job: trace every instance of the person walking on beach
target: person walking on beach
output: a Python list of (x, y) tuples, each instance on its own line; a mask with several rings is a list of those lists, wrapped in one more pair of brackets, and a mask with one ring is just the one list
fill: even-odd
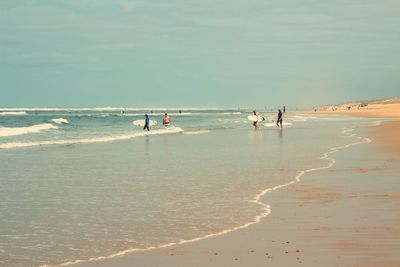
[(278, 115), (276, 125), (282, 129), (282, 125), (283, 117), (282, 111), (279, 109), (278, 111)]
[(283, 113), (286, 113), (286, 108), (287, 107), (283, 106)]
[(150, 121), (149, 116), (148, 114), (145, 114), (145, 124), (143, 130), (147, 129), (147, 131), (150, 131), (149, 126)]
[(166, 112), (163, 118), (163, 124), (166, 128), (170, 123), (170, 118)]

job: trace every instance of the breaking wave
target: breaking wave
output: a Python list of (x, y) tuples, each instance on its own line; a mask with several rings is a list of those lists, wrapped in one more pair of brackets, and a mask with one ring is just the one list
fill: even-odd
[(61, 145), (82, 144), (99, 143), (117, 141), (130, 139), (143, 136), (158, 135), (179, 133), (183, 132), (183, 129), (176, 127), (170, 127), (172, 128), (160, 129), (155, 130), (148, 132), (143, 132), (119, 135), (82, 139), (70, 140), (55, 140), (45, 141), (23, 142), (13, 142), (0, 144), (0, 149), (20, 148), (27, 147), (39, 146), (48, 145)]
[(53, 125), (49, 123), (45, 123), (43, 124), (39, 124), (27, 127), (14, 127), (6, 128), (8, 127), (0, 128), (0, 137), (13, 136), (28, 134), (41, 132), (42, 131), (52, 129), (57, 129), (58, 127)]
[(243, 113), (240, 112), (226, 112), (221, 114), (225, 115), (239, 115)]
[(27, 115), (27, 113), (22, 111), (20, 112), (0, 112), (0, 116), (20, 116)]
[(57, 124), (69, 124), (69, 121), (67, 119), (61, 118), (55, 118), (57, 119), (52, 119), (51, 121)]

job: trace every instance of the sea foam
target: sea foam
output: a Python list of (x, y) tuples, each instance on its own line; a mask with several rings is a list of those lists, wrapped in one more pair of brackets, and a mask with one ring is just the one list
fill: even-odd
[(187, 131), (183, 132), (183, 134), (192, 135), (205, 134), (211, 132), (208, 130), (201, 130), (197, 131)]
[[(266, 127), (277, 127), (276, 123), (264, 123), (263, 125)], [(282, 125), (285, 126), (289, 126), (293, 124), (289, 122), (288, 122), (283, 122)]]
[(28, 134), (41, 132), (42, 131), (52, 129), (57, 129), (58, 127), (53, 125), (49, 123), (45, 123), (43, 124), (39, 124), (27, 127), (13, 127), (9, 128), (3, 127), (5, 128), (0, 128), (0, 137), (12, 136)]
[(0, 112), (0, 116), (20, 116), (27, 115), (27, 113), (23, 111), (19, 112), (13, 111), (15, 112)]
[(58, 124), (69, 124), (69, 121), (67, 119), (61, 118), (55, 118), (57, 119), (52, 119), (51, 121)]
[(221, 114), (225, 115), (239, 115), (243, 113), (240, 112), (226, 112)]
[(13, 142), (0, 144), (0, 149), (20, 148), (27, 147), (39, 146), (48, 145), (61, 145), (82, 144), (99, 143), (117, 141), (126, 140), (134, 138), (143, 136), (156, 135), (171, 134), (184, 132), (182, 128), (176, 127), (172, 127), (170, 128), (153, 130), (148, 132), (146, 131), (122, 135), (116, 135), (103, 137), (89, 138), (85, 139), (67, 140), (52, 140), (46, 141), (24, 142)]

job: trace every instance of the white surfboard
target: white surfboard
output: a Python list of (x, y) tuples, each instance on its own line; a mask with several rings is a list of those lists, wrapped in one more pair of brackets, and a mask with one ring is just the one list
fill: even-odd
[[(132, 122), (133, 124), (133, 125), (137, 126), (144, 127), (145, 123), (145, 120), (136, 120)], [(157, 121), (150, 120), (149, 122), (149, 126), (153, 126), (157, 125)]]
[(250, 115), (246, 118), (248, 118), (248, 120), (255, 122), (261, 122), (265, 120), (262, 116), (253, 115)]

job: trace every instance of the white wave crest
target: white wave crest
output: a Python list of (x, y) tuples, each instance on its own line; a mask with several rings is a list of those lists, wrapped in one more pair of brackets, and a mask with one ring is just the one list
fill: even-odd
[(184, 132), (182, 128), (176, 127), (169, 127), (171, 128), (160, 129), (151, 131), (147, 131), (132, 133), (131, 134), (119, 135), (103, 137), (89, 138), (85, 139), (67, 140), (40, 141), (34, 142), (12, 142), (8, 143), (0, 144), (0, 149), (20, 148), (27, 147), (39, 146), (48, 145), (61, 145), (82, 144), (99, 143), (117, 141), (126, 140), (134, 138), (143, 136), (156, 135), (171, 134)]
[(20, 116), (27, 115), (27, 113), (22, 111), (20, 112), (0, 112), (0, 116)]
[(144, 115), (142, 114), (132, 114), (126, 113), (128, 114), (125, 113), (123, 114), (121, 114), (121, 116), (130, 117), (140, 117), (138, 116), (144, 117)]
[(198, 131), (186, 131), (182, 133), (184, 134), (189, 135), (193, 135), (204, 134), (211, 132), (208, 130), (200, 130)]
[(168, 115), (177, 116), (185, 116), (192, 115), (192, 113), (188, 112), (183, 112), (179, 113), (180, 112), (176, 113), (168, 113)]
[(55, 129), (59, 128), (58, 127), (48, 123), (43, 123), (45, 124), (40, 124), (27, 127), (15, 127), (9, 128), (3, 127), (5, 128), (0, 128), (0, 137), (11, 136), (22, 135), (27, 134), (36, 133), (40, 132), (44, 130)]
[(228, 115), (239, 115), (243, 113), (240, 112), (226, 112), (221, 114)]
[(61, 118), (55, 118), (57, 119), (52, 119), (51, 121), (58, 124), (69, 124), (69, 121), (67, 119)]

